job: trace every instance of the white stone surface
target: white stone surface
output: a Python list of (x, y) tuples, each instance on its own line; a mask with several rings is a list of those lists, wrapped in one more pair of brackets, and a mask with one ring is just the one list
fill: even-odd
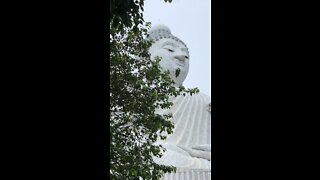
[[(175, 127), (172, 135), (171, 133), (165, 141), (159, 141), (155, 144), (160, 144), (167, 149), (166, 150), (161, 158), (154, 158), (155, 162), (159, 164), (170, 165), (177, 167), (177, 173), (170, 174), (166, 174), (164, 179), (177, 180), (211, 179), (211, 111), (209, 105), (211, 102), (210, 97), (202, 93), (191, 95), (187, 94), (185, 96), (171, 97), (171, 100), (174, 104), (171, 109), (159, 109), (156, 113), (163, 114), (173, 113), (173, 120)], [(163, 25), (159, 25), (152, 28), (152, 37), (155, 41), (151, 48), (150, 47), (151, 58), (158, 56), (162, 58), (160, 64), (163, 70), (169, 70), (172, 78), (175, 82), (175, 86), (178, 87), (184, 83), (182, 82), (186, 79), (189, 69), (189, 52), (185, 44), (179, 39), (171, 34), (171, 32), (169, 28)], [(180, 68), (180, 73), (178, 77), (176, 77), (176, 70)]]
[(157, 144), (160, 144), (167, 149), (162, 158), (154, 158), (157, 163), (168, 165), (172, 165), (183, 168), (206, 169), (211, 169), (211, 165), (210, 161), (211, 157), (211, 113), (207, 110), (207, 105), (210, 101), (210, 98), (204, 94), (200, 93), (198, 94), (182, 96), (170, 99), (174, 104), (171, 109), (158, 110), (157, 113), (164, 114), (173, 113), (173, 120), (175, 127), (173, 133), (164, 141), (158, 141)]
[(168, 173), (164, 175), (163, 180), (211, 180), (211, 170), (199, 169), (178, 169), (176, 173)]

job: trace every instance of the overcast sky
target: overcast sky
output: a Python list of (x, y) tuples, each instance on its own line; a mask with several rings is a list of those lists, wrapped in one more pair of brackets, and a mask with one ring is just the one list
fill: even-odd
[(161, 24), (167, 25), (170, 29), (173, 35), (176, 36), (186, 43), (188, 47), (190, 55), (190, 66), (189, 73), (184, 83), (184, 87), (197, 87), (201, 90), (199, 91), (211, 96), (211, 35), (210, 37), (211, 29), (211, 20), (210, 22), (211, 15), (210, 6), (211, 8), (210, 0), (175, 0), (171, 3), (165, 3), (164, 0), (145, 0), (144, 13), (144, 18), (146, 22), (150, 22), (154, 25)]

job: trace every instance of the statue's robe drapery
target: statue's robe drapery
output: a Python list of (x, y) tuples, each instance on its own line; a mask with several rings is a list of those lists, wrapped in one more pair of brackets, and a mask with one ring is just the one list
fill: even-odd
[(162, 109), (157, 111), (157, 113), (162, 114), (167, 114), (171, 112), (173, 115), (174, 129), (173, 134), (170, 134), (166, 140), (162, 141), (158, 141), (157, 144), (160, 144), (167, 149), (164, 154), (162, 158), (155, 158), (155, 161), (160, 164), (177, 166), (177, 168), (204, 169), (211, 169), (211, 164), (208, 160), (200, 158), (192, 157), (185, 151), (181, 147), (191, 148), (196, 145), (211, 144), (211, 114), (208, 106), (211, 101), (210, 97), (202, 93), (200, 93), (191, 95), (187, 94), (184, 96), (172, 97), (171, 100), (174, 104), (171, 109)]

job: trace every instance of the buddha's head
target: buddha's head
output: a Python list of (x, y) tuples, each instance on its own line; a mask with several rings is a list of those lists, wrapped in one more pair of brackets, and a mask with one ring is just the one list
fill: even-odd
[(171, 78), (174, 80), (176, 88), (177, 87), (181, 86), (183, 82), (186, 78), (189, 70), (189, 53), (187, 47), (183, 41), (172, 35), (170, 29), (166, 26), (162, 25), (158, 25), (151, 28), (149, 38), (154, 41), (149, 51), (151, 55), (151, 59), (155, 59), (157, 56), (161, 58), (160, 65), (163, 71), (169, 70)]

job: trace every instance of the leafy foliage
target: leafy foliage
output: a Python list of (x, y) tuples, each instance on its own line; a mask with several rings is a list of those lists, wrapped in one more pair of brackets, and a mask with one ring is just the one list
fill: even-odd
[(157, 109), (171, 108), (172, 104), (169, 100), (169, 96), (176, 96), (185, 93), (196, 93), (198, 89), (185, 89), (183, 86), (178, 89), (173, 86), (174, 82), (170, 77), (168, 72), (162, 72), (159, 65), (160, 57), (155, 60), (151, 60), (148, 50), (152, 43), (145, 40), (151, 23), (144, 23), (142, 14), (143, 10), (143, 0), (111, 0), (110, 19), (110, 173), (111, 179), (159, 179), (164, 173), (175, 171), (175, 167), (156, 164), (153, 160), (152, 156), (161, 157), (164, 149), (160, 146), (154, 144), (155, 140), (167, 138), (165, 134), (172, 134), (174, 126), (170, 120), (172, 116), (171, 114), (163, 115), (156, 114)]

